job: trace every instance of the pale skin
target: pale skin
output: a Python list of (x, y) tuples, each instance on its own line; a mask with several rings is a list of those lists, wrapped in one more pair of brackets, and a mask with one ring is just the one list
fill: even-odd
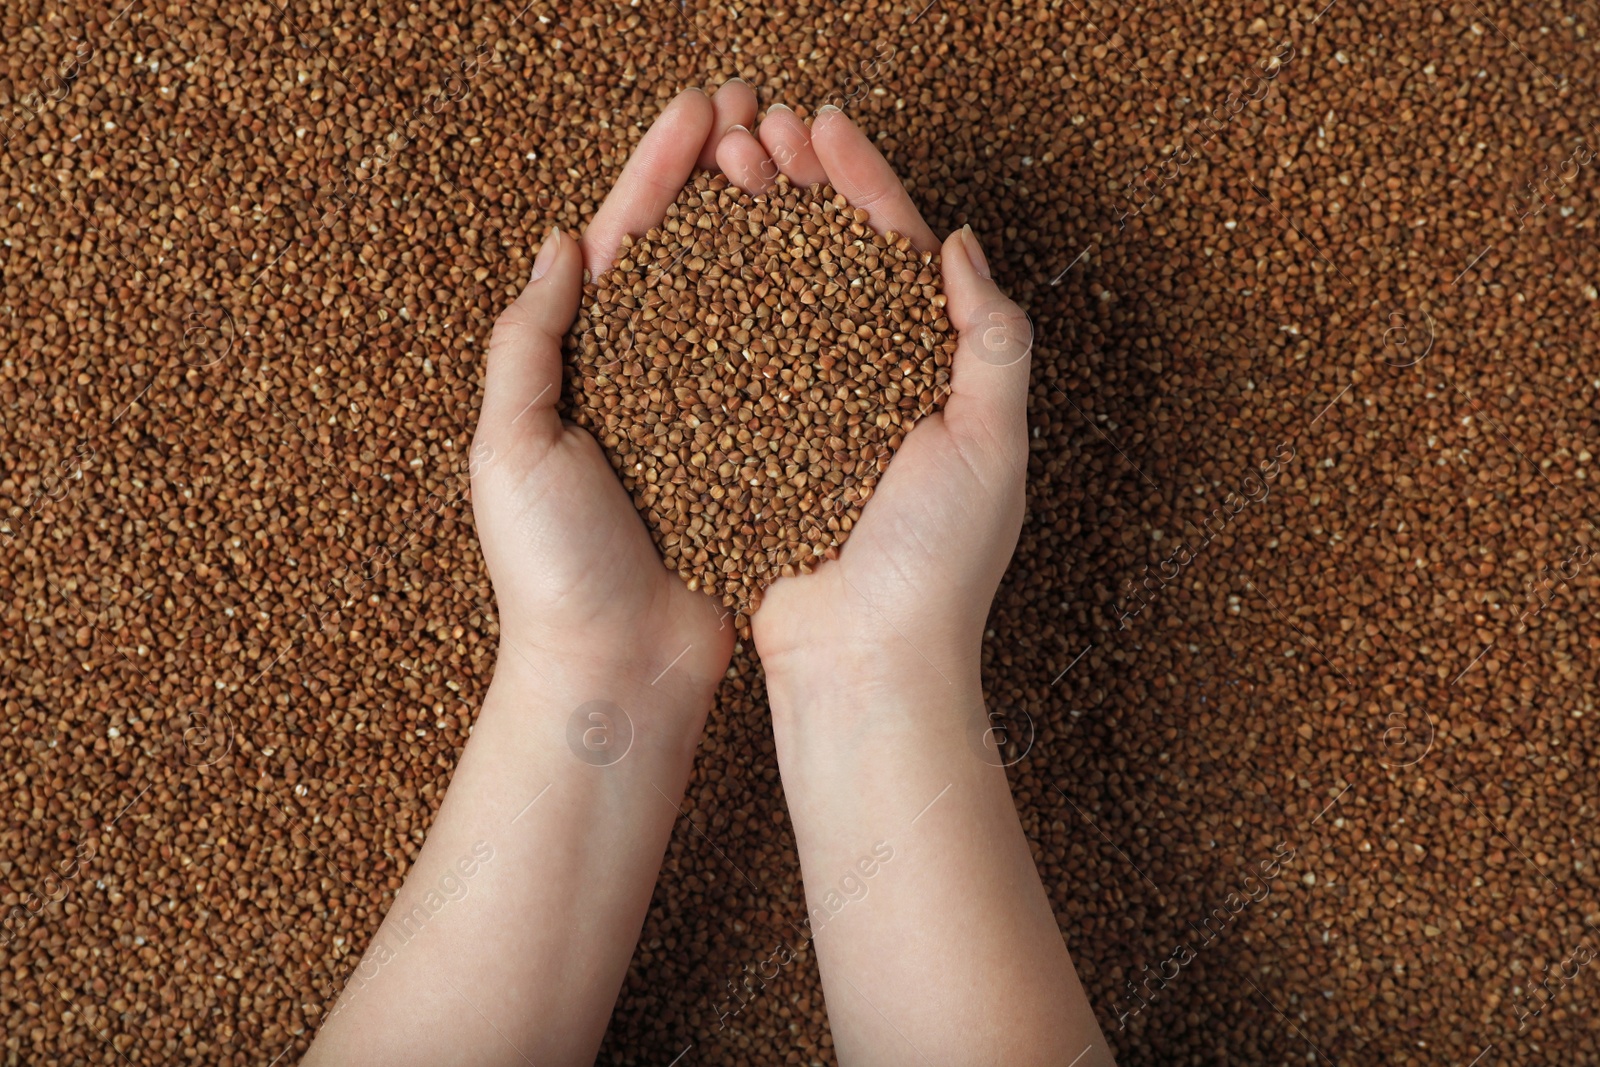
[[(303, 1062), (310, 1064), (588, 1064), (594, 1061), (640, 931), (709, 707), (733, 651), (731, 617), (664, 568), (643, 524), (593, 438), (559, 419), (560, 338), (576, 315), (584, 270), (605, 270), (625, 238), (654, 226), (697, 166), (718, 168), (745, 190), (763, 192), (780, 171), (800, 185), (825, 180), (870, 214), (873, 226), (943, 255), (947, 313), (962, 334), (948, 404), (909, 433), (837, 560), (773, 585), (753, 620), (754, 643), (766, 670), (778, 753), (812, 917), (834, 1045), (840, 1063), (1109, 1065), (1112, 1061), (1048, 903), (998, 760), (980, 759), (971, 742), (983, 719), (979, 664), (985, 616), (1021, 529), (1026, 461), (1027, 344), (1012, 331), (979, 328), (1011, 315), (969, 230), (938, 242), (882, 156), (840, 111), (823, 109), (810, 124), (775, 106), (755, 130), (756, 94), (737, 80), (708, 95), (682, 92), (654, 123), (580, 241), (557, 231), (542, 246), (529, 285), (494, 326), (474, 451), (473, 509), (499, 607), (502, 645), (494, 678), (441, 810), (396, 902)], [(599, 699), (624, 710), (633, 732), (625, 757), (612, 762), (623, 732), (614, 721), (579, 714), (579, 731), (601, 755), (581, 760), (568, 740), (575, 711)], [(833, 891), (881, 843), (894, 854), (865, 879), (868, 892), (832, 915)]]

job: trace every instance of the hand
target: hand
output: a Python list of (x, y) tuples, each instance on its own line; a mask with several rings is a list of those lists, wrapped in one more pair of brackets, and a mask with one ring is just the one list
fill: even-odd
[(688, 590), (680, 578), (665, 567), (638, 513), (593, 437), (556, 413), (562, 378), (561, 342), (578, 310), (585, 267), (594, 275), (608, 268), (625, 234), (640, 234), (659, 223), (698, 163), (713, 166), (715, 149), (728, 127), (754, 121), (755, 93), (735, 80), (719, 89), (714, 100), (695, 89), (679, 94), (647, 132), (581, 242), (556, 229), (544, 240), (525, 290), (497, 321), (490, 340), (485, 395), (472, 450), (474, 514), (499, 608), (505, 662), (520, 658), (593, 667), (596, 650), (628, 650), (648, 676), (669, 667), (710, 687), (721, 677), (731, 654), (734, 627), (713, 599)]
[(969, 227), (955, 232), (940, 246), (885, 160), (843, 113), (827, 107), (818, 112), (809, 131), (792, 111), (774, 107), (754, 135), (735, 128), (722, 139), (716, 156), (725, 174), (747, 191), (764, 191), (780, 171), (798, 185), (825, 181), (858, 207), (866, 208), (877, 231), (905, 234), (919, 250), (941, 252), (947, 315), (961, 335), (952, 373), (952, 394), (942, 411), (928, 414), (914, 427), (892, 459), (836, 561), (825, 562), (810, 575), (781, 579), (770, 589), (752, 620), (753, 637), (770, 678), (801, 672), (800, 663), (828, 663), (831, 674), (888, 662), (952, 678), (959, 670), (974, 677), (987, 611), (1015, 546), (1023, 516), (1028, 441), (1026, 419), (1031, 333), (1026, 316), (989, 278), (989, 267)]
[[(947, 313), (960, 335), (947, 404), (916, 424), (892, 459), (838, 556), (807, 575), (776, 581), (751, 621), (765, 670), (778, 758), (803, 871), (816, 945), (837, 1061), (842, 1065), (909, 1062), (1112, 1065), (1111, 1055), (1061, 938), (999, 761), (988, 748), (979, 659), (986, 615), (1021, 528), (1028, 447), (1026, 409), (1031, 331), (1021, 310), (998, 291), (970, 229), (962, 228), (940, 247)], [(901, 233), (926, 252), (939, 247), (884, 159), (840, 111), (820, 109), (809, 130), (790, 112), (774, 108), (755, 135), (732, 129), (718, 146), (718, 163), (743, 188), (759, 191), (781, 171), (797, 182), (825, 181), (869, 215), (877, 230)], [(894, 862), (860, 903), (834, 918), (826, 885), (882, 846)]]
[[(370, 942), (304, 1063), (312, 1064), (592, 1065), (643, 922), (714, 688), (726, 665), (733, 637), (709, 597), (691, 592), (662, 563), (631, 503), (592, 438), (557, 417), (562, 336), (577, 312), (583, 268), (603, 270), (624, 237), (656, 224), (697, 163), (731, 125), (752, 121), (756, 104), (749, 88), (738, 82), (720, 89), (714, 102), (696, 91), (679, 95), (645, 136), (581, 244), (557, 232), (546, 241), (528, 287), (495, 327), (474, 454), (474, 511), (501, 612), (503, 653), (439, 813), (384, 923)], [(628, 727), (615, 749), (573, 739), (574, 715), (593, 699), (615, 703)]]

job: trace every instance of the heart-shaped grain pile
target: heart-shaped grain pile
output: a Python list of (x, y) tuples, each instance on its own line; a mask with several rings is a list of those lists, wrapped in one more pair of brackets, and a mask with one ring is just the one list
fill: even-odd
[(719, 175), (702, 174), (684, 189), (660, 226), (625, 244), (612, 268), (586, 284), (580, 314), (567, 338), (564, 414), (596, 436), (651, 530), (665, 563), (690, 585), (720, 597), (743, 634), (765, 588), (778, 577), (807, 573), (822, 559), (836, 557), (894, 451), (917, 420), (940, 407), (947, 396), (956, 335), (945, 315), (937, 257), (873, 231), (866, 216), (828, 186), (796, 187), (782, 179), (768, 194), (751, 197)]

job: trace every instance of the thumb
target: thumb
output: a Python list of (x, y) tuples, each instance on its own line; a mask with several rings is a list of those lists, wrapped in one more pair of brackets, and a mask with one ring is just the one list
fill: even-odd
[(969, 225), (947, 237), (941, 251), (947, 316), (960, 335), (951, 380), (952, 393), (944, 409), (945, 424), (953, 434), (968, 439), (1014, 440), (1026, 448), (1026, 406), (1029, 389), (1029, 357), (1033, 340), (1032, 326), (1026, 314), (990, 280), (988, 264)]
[(491, 448), (515, 434), (533, 434), (553, 441), (563, 429), (555, 408), (560, 395), (562, 376), (562, 338), (575, 318), (582, 289), (582, 251), (578, 243), (556, 228), (547, 236), (536, 257), (529, 281), (517, 299), (497, 318), (489, 341), (484, 398), (477, 431)]

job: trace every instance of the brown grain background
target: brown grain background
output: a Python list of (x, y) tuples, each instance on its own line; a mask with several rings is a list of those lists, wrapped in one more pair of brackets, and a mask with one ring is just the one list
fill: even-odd
[[(5, 1063), (292, 1063), (358, 961), (436, 811), (495, 660), (496, 626), (467, 502), (467, 454), (488, 330), (551, 223), (582, 227), (658, 108), (680, 87), (743, 75), (766, 102), (842, 102), (893, 162), (939, 234), (969, 221), (1036, 329), (1029, 516), (985, 645), (989, 700), (1034, 741), (1012, 773), (1017, 804), (1087, 990), (1125, 1063), (1594, 1063), (1596, 968), (1583, 967), (1520, 1032), (1514, 1005), (1595, 933), (1596, 564), (1531, 588), (1594, 540), (1596, 169), (1584, 158), (1597, 126), (1596, 3), (1058, 4), (616, 4), (196, 5), (137, 0), (129, 5), (7, 3), (1, 16), (0, 587), (0, 892), (0, 1045)], [(823, 1002), (809, 952), (719, 1030), (719, 997), (805, 909), (755, 660), (744, 648), (720, 696), (601, 1063), (831, 1063)], [(1283, 876), (1136, 1015), (1123, 982), (1158, 966), (1280, 841), (1296, 850)], [(1138, 616), (1123, 598), (1283, 445), (1295, 456), (1190, 564), (1152, 581)], [(1265, 93), (1206, 133), (1196, 124), (1264, 84)], [(1273, 54), (1291, 55), (1269, 83), (1254, 81)]]

